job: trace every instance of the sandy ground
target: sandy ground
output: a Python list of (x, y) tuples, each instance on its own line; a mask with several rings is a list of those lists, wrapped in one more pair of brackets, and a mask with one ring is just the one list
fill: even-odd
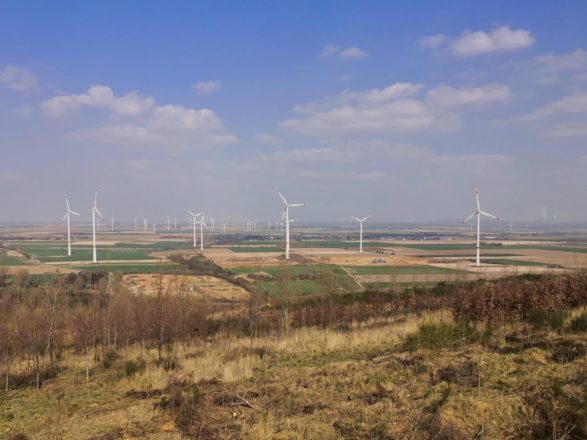
[(219, 278), (208, 276), (172, 275), (134, 274), (123, 275), (123, 283), (133, 292), (138, 293), (155, 294), (157, 291), (159, 279), (161, 279), (163, 289), (172, 293), (176, 293), (182, 291), (202, 299), (218, 302), (232, 302), (236, 301), (240, 302), (248, 300), (251, 295), (244, 289), (234, 285), (229, 282)]

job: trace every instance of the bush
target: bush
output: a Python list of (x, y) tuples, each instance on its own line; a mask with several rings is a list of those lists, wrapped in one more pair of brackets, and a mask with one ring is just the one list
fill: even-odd
[(102, 362), (102, 366), (106, 369), (108, 369), (112, 367), (114, 363), (118, 358), (118, 354), (117, 352), (113, 350), (108, 350), (104, 355)]
[(146, 365), (146, 360), (140, 358), (136, 360), (127, 360), (124, 365), (125, 373), (128, 378), (135, 376), (137, 373), (141, 374), (145, 371)]
[(534, 327), (539, 328), (548, 328), (552, 330), (561, 331), (564, 327), (565, 320), (568, 316), (568, 312), (561, 310), (549, 311), (538, 309), (533, 311), (526, 317), (526, 321), (533, 325)]
[(426, 349), (437, 350), (444, 348), (450, 347), (460, 342), (474, 342), (479, 340), (479, 336), (475, 329), (468, 323), (464, 321), (460, 321), (456, 323), (423, 324), (419, 327), (417, 332), (406, 336), (406, 347), (410, 350)]
[(576, 317), (571, 320), (570, 326), (571, 330), (576, 332), (583, 331), (587, 331), (587, 312), (583, 312), (583, 313)]
[(156, 366), (161, 367), (166, 371), (170, 371), (181, 368), (179, 361), (176, 357), (167, 357), (156, 361)]

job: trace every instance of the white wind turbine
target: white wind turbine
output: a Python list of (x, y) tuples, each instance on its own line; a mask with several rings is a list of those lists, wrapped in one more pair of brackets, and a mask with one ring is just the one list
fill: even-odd
[(197, 246), (196, 224), (196, 218), (197, 218), (205, 213), (199, 213), (195, 214), (189, 210), (185, 210), (190, 214), (191, 218), (191, 222), (190, 220), (191, 225), (193, 225), (193, 245), (195, 249)]
[(488, 213), (481, 210), (478, 190), (479, 189), (475, 188), (476, 201), (477, 205), (477, 210), (468, 217), (462, 221), (463, 224), (467, 222), (476, 215), (477, 217), (477, 229), (476, 252), (476, 266), (479, 267), (480, 265), (480, 218), (482, 214), (488, 217), (493, 218), (500, 221), (500, 218)]
[(97, 189), (95, 193), (94, 203), (91, 209), (92, 211), (92, 215), (93, 237), (93, 260), (91, 260), (95, 263), (97, 262), (96, 241), (96, 215), (97, 213), (100, 218), (104, 218), (100, 212), (97, 207)]
[(367, 220), (370, 216), (371, 215), (369, 215), (361, 219), (351, 216), (352, 219), (358, 222), (359, 222), (360, 226), (360, 253), (363, 253), (363, 222)]
[(148, 220), (145, 218), (143, 218), (144, 228), (144, 232), (147, 232)]
[(282, 221), (285, 221), (286, 234), (286, 246), (285, 259), (287, 260), (289, 259), (290, 237), (290, 225), (289, 212), (289, 208), (293, 207), (306, 206), (309, 204), (305, 203), (301, 203), (289, 204), (281, 192), (276, 188), (277, 193), (283, 202), (284, 206), (284, 210), (282, 214)]
[(170, 228), (170, 219), (171, 218), (167, 217), (167, 229), (169, 232)]
[(71, 210), (69, 205), (68, 198), (69, 197), (65, 196), (66, 206), (66, 212), (63, 218), (63, 220), (67, 219), (67, 228), (68, 250), (68, 256), (71, 256), (71, 245), (70, 226), (70, 214), (77, 215), (77, 216), (81, 215)]
[[(200, 226), (200, 251), (203, 252), (203, 245), (204, 241), (203, 236), (203, 228), (205, 227), (207, 228), (208, 227), (204, 221), (204, 214), (203, 212), (201, 218), (198, 222)], [(194, 221), (195, 223), (195, 218)]]

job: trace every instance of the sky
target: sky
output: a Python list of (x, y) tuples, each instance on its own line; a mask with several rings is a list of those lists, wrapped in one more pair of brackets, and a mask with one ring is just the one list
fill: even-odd
[(99, 188), (98, 205), (105, 217), (123, 221), (136, 217), (163, 221), (167, 216), (185, 218), (185, 210), (205, 211), (218, 221), (279, 220), (282, 207), (275, 190), (278, 186), (289, 201), (310, 203), (290, 214), (303, 222), (343, 222), (354, 216), (372, 215), (373, 222), (423, 222), (464, 218), (475, 209), (474, 188), (479, 187), (482, 209), (511, 221), (587, 222), (587, 1), (536, 1), (231, 1), (147, 1), (25, 1), (0, 3), (0, 221), (59, 221), (65, 211), (64, 194), (87, 221), (95, 187)]

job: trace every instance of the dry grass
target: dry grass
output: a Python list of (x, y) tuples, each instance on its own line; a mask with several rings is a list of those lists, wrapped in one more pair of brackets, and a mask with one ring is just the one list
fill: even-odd
[[(574, 423), (578, 433), (583, 419), (573, 419), (573, 402), (586, 402), (587, 358), (583, 356), (564, 363), (554, 361), (552, 350), (560, 340), (587, 344), (587, 335), (535, 332), (527, 324), (515, 323), (493, 329), (485, 344), (460, 342), (449, 349), (408, 351), (404, 348), (404, 336), (416, 331), (421, 323), (451, 322), (446, 312), (419, 316), (412, 315), (404, 320), (367, 322), (345, 331), (306, 329), (291, 331), (286, 337), (259, 339), (220, 339), (184, 348), (177, 347), (165, 356), (178, 358), (181, 367), (170, 372), (156, 366), (156, 351), (142, 351), (147, 363), (144, 373), (128, 378), (124, 374), (124, 357), (108, 370), (96, 366), (88, 383), (85, 379), (85, 359), (69, 352), (62, 363), (64, 369), (57, 378), (47, 381), (40, 390), (27, 389), (10, 392), (0, 397), (0, 438), (9, 438), (20, 431), (34, 438), (86, 439), (91, 438), (144, 438), (159, 439), (194, 438), (307, 439), (363, 438), (424, 439), (473, 438), (476, 434), (488, 439), (519, 438), (538, 438), (543, 423), (558, 424), (557, 438), (562, 438), (565, 422)], [(191, 407), (164, 405), (178, 392), (187, 394), (194, 386), (200, 396)], [(141, 353), (137, 346), (126, 354), (129, 359), (139, 359)]]

